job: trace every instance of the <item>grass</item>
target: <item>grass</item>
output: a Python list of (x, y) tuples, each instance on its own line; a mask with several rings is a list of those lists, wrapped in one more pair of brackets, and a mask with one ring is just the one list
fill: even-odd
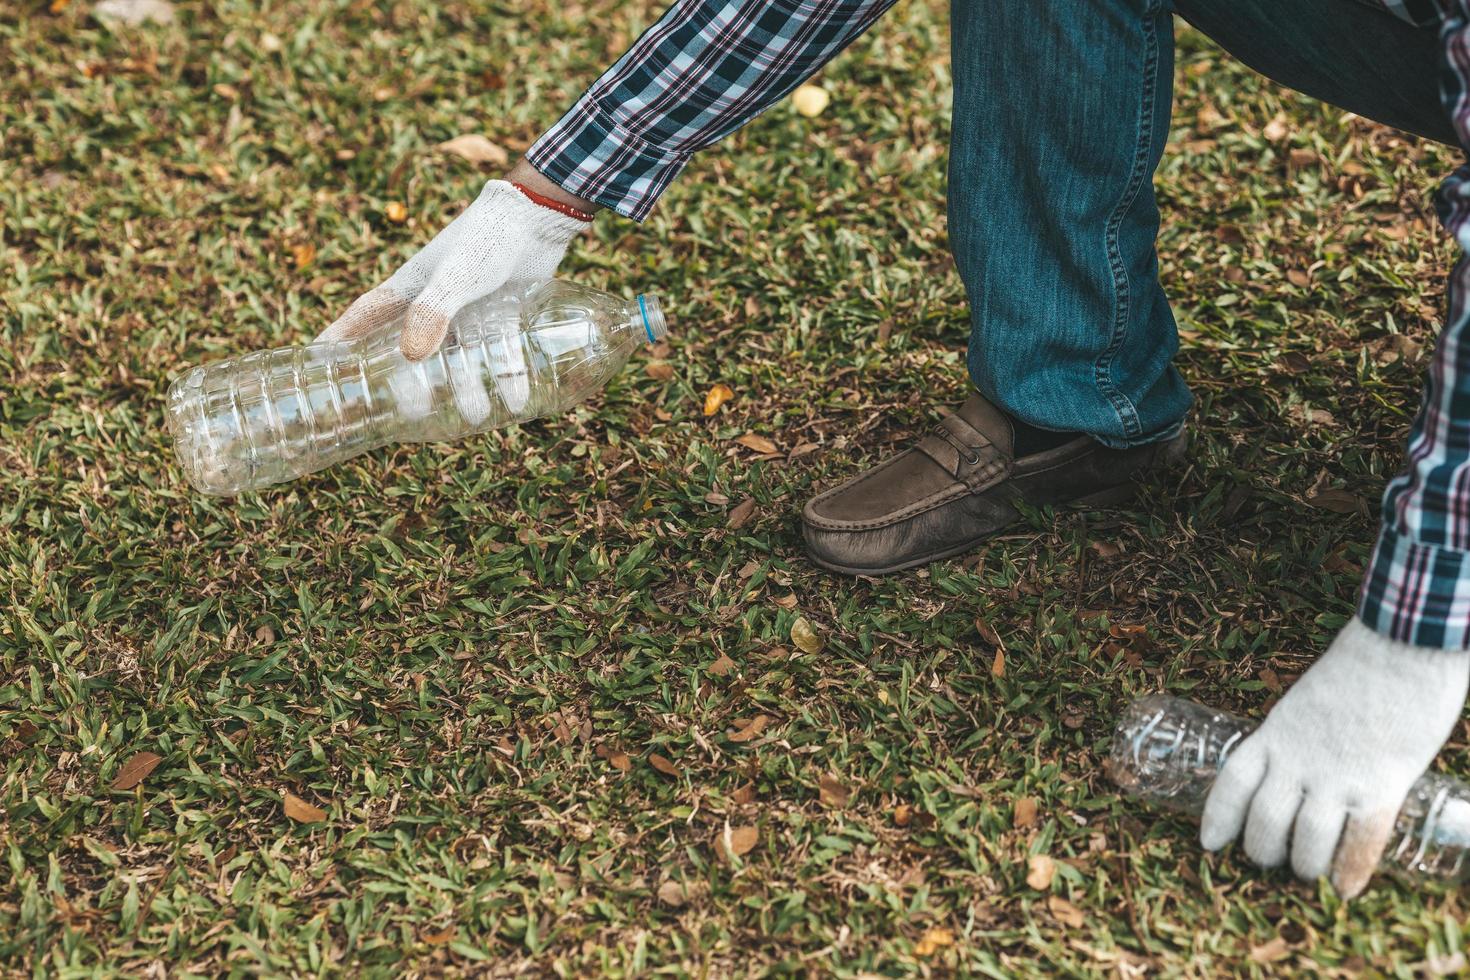
[[(298, 0), (184, 6), (176, 27), (110, 32), (77, 1), (58, 11), (0, 0), (0, 316), (0, 767), (0, 965), (13, 974), (637, 974), (1030, 975), (1409, 974), (1441, 965), (1462, 946), (1457, 894), (1381, 880), (1358, 902), (1198, 849), (1190, 824), (1130, 807), (1100, 770), (1111, 719), (1131, 695), (1165, 689), (1259, 715), (1349, 616), (1383, 481), (1397, 468), (1451, 254), (1426, 201), (1454, 155), (1267, 85), (1194, 34), (1182, 33), (1172, 147), (1156, 181), (1165, 215), (1160, 262), (1185, 334), (1181, 364), (1199, 396), (1188, 466), (1157, 480), (1128, 513), (1040, 515), (971, 557), (873, 583), (831, 578), (803, 561), (795, 513), (806, 497), (902, 445), (963, 394), (964, 297), (945, 250), (943, 180), (949, 86), (943, 4), (911, 0), (823, 73), (833, 106), (811, 121), (784, 105), (693, 165), (644, 227), (604, 217), (563, 268), (568, 276), (624, 292), (659, 290), (677, 317), (663, 371), (640, 361), (573, 416), (451, 444), (387, 450), (271, 492), (220, 502), (188, 491), (172, 463), (159, 411), (168, 378), (192, 362), (309, 337), (457, 213), (489, 174), (433, 148), (466, 131), (520, 150), (658, 13), (654, 3), (491, 4)], [(146, 750), (162, 760), (133, 790), (108, 789), (125, 762)], [(326, 811), (320, 823), (287, 819), (287, 793)], [(1048, 891), (1025, 882), (1034, 855), (1057, 862)], [(737, 397), (709, 419), (703, 394), (723, 382)], [(780, 448), (762, 459), (732, 440), (752, 431)], [(1464, 729), (1442, 764), (1467, 771)], [(728, 514), (749, 497), (755, 512), (741, 527)]]

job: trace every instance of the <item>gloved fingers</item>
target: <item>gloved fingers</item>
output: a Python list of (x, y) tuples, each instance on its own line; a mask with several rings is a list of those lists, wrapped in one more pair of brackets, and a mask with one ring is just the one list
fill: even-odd
[(438, 349), (445, 337), (451, 318), (464, 301), (461, 297), (452, 293), (436, 282), (431, 282), (413, 303), (408, 306), (400, 339), (400, 345), (403, 355), (410, 361), (421, 360)]
[(410, 303), (410, 297), (391, 288), (385, 284), (372, 290), (356, 299), (339, 318), (314, 338), (313, 343), (349, 341), (361, 338), (394, 321), (402, 315)]
[(489, 229), (483, 229), (484, 237), (464, 236), (458, 241), (453, 252), (445, 256), (424, 289), (409, 307), (400, 343), (404, 356), (410, 360), (420, 360), (438, 348), (446, 333), (450, 319), (463, 306), (500, 288), (516, 270), (522, 249), (519, 244), (506, 241), (503, 232), (489, 233)]
[(1368, 884), (1394, 832), (1399, 805), (1378, 807), (1368, 812), (1349, 813), (1333, 865), (1331, 880), (1338, 893), (1344, 898), (1355, 898)]
[(1206, 801), (1201, 826), (1200, 837), (1201, 845), (1208, 850), (1219, 850), (1236, 838), (1244, 826), (1250, 803), (1266, 773), (1267, 759), (1265, 743), (1254, 736), (1241, 743), (1228, 757), (1225, 765), (1216, 780)]
[(1304, 798), (1300, 782), (1283, 772), (1268, 772), (1252, 800), (1243, 838), (1245, 852), (1253, 862), (1262, 867), (1274, 867), (1283, 864), (1288, 856), (1293, 823)]
[(1334, 797), (1309, 792), (1298, 811), (1293, 829), (1291, 849), (1291, 863), (1294, 873), (1300, 878), (1311, 881), (1328, 874), (1347, 818), (1346, 807)]

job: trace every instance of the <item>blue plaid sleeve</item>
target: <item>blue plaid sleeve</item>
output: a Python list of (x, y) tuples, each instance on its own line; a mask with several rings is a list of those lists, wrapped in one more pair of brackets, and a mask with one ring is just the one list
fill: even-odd
[[(1383, 503), (1383, 525), (1360, 590), (1358, 613), (1366, 626), (1398, 640), (1422, 646), (1456, 649), (1470, 648), (1470, 164), (1462, 164), (1439, 186), (1434, 201), (1442, 225), (1461, 247), (1461, 254), (1448, 280), (1446, 320), (1426, 378), (1420, 410), (1411, 429), (1405, 468), (1386, 488)], [(1463, 148), (1470, 144), (1470, 0), (1384, 0), (1393, 12), (1423, 25), (1437, 27), (1441, 38), (1441, 98)]]
[(525, 154), (529, 163), (564, 189), (640, 221), (694, 153), (722, 139), (779, 100), (861, 34), (896, 0), (678, 0)]

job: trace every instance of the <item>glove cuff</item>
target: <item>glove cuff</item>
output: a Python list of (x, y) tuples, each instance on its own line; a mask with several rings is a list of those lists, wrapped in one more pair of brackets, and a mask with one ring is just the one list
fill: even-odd
[(513, 187), (535, 203), (571, 218), (586, 222), (594, 221), (595, 215), (586, 212), (537, 192), (520, 182), (512, 182)]

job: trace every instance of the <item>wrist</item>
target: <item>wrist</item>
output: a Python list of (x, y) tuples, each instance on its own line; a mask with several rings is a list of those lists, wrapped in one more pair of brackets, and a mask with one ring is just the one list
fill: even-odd
[(526, 160), (522, 158), (503, 178), (518, 187), (532, 199), (567, 214), (566, 209), (578, 212), (588, 220), (601, 210), (601, 206), (594, 202), (571, 194), (531, 166)]

